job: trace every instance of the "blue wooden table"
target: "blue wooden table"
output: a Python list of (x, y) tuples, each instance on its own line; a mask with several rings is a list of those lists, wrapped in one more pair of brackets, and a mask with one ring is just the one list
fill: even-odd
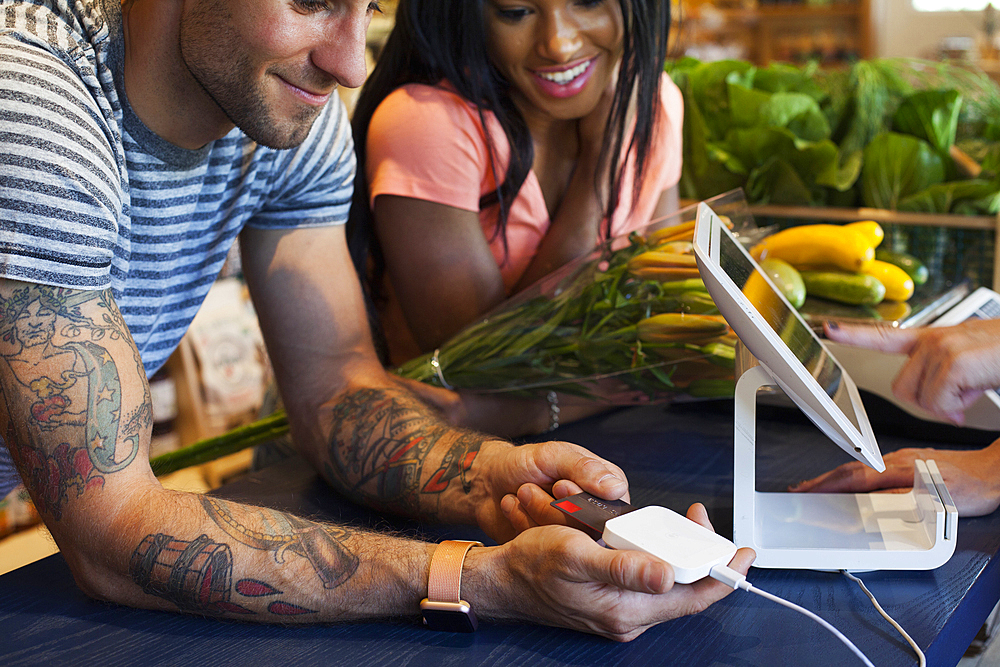
[[(388, 622), (296, 627), (263, 626), (132, 609), (91, 601), (76, 589), (61, 555), (55, 555), (0, 577), (0, 665), (366, 665), (581, 665), (788, 666), (861, 664), (848, 649), (811, 619), (739, 590), (700, 614), (663, 623), (627, 645), (555, 628), (485, 623), (473, 636), (426, 632), (414, 618)], [(629, 476), (634, 504), (661, 504), (682, 512), (693, 501), (704, 501), (719, 533), (732, 534), (732, 402), (720, 401), (678, 406), (628, 408), (564, 427), (552, 435), (585, 445), (621, 465)], [(911, 572), (887, 571), (861, 575), (878, 599), (924, 649), (931, 666), (955, 665), (1000, 597), (1000, 570), (995, 557), (1000, 546), (1000, 512), (986, 517), (960, 520), (956, 553), (947, 564), (933, 571)], [(833, 572), (751, 569), (751, 583), (820, 614), (848, 636), (878, 666), (916, 665), (910, 646), (879, 616), (856, 584)], [(333, 494), (301, 460), (296, 457), (222, 487), (218, 495), (368, 526), (419, 532), (433, 540), (448, 536), (476, 537), (476, 530), (421, 526), (375, 516)], [(792, 409), (763, 407), (758, 416), (758, 487), (778, 489), (846, 460), (846, 456)], [(909, 424), (868, 399), (869, 414), (887, 416), (875, 426), (882, 452), (909, 445), (949, 441), (948, 446), (969, 446), (985, 435)]]

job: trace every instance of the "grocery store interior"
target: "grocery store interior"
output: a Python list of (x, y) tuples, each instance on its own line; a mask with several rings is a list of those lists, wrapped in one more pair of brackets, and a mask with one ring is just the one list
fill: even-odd
[[(741, 61), (763, 69), (783, 62), (819, 79), (852, 73), (859, 62), (887, 59), (919, 59), (936, 86), (962, 72), (960, 91), (966, 100), (980, 97), (983, 110), (1000, 101), (1000, 93), (984, 88), (1000, 80), (1000, 13), (983, 0), (681, 0), (672, 4), (671, 61), (676, 63), (686, 56), (704, 62)], [(239, 257), (234, 252), (181, 346), (150, 383), (155, 419), (151, 456), (163, 454), (252, 422), (272, 410), (271, 373), (257, 323), (239, 270)], [(924, 258), (935, 278), (951, 283), (966, 278), (975, 286), (997, 287), (996, 239), (998, 198), (982, 196), (936, 211), (910, 201), (910, 212), (941, 215), (941, 225), (907, 235), (907, 218), (884, 218), (900, 237), (931, 248)], [(56, 548), (22, 489), (0, 502), (0, 575), (55, 552)], [(249, 449), (163, 476), (164, 486), (196, 492), (208, 491), (248, 471), (253, 456)], [(797, 207), (785, 218), (808, 217), (801, 206), (834, 207), (844, 203), (832, 195), (810, 202), (797, 195), (769, 190), (766, 173), (751, 184), (748, 195), (778, 208), (761, 210), (770, 223), (782, 224), (781, 205)], [(1000, 641), (992, 643), (995, 611), (961, 665), (966, 666), (1000, 664)], [(392, 27), (392, 2), (386, 2), (385, 13), (374, 18), (370, 31), (370, 66), (376, 62), (380, 44)], [(1000, 153), (967, 137), (962, 149), (982, 168), (1000, 164)], [(698, 201), (716, 193), (697, 183), (681, 193), (688, 201)], [(357, 92), (341, 89), (340, 94), (350, 108)], [(867, 200), (851, 202), (851, 207), (872, 206)], [(934, 63), (948, 66), (948, 70), (934, 70)]]

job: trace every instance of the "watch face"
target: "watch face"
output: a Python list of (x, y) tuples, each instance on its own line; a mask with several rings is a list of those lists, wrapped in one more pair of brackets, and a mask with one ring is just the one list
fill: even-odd
[(429, 629), (448, 632), (474, 632), (478, 626), (477, 618), (467, 603), (430, 602), (426, 600), (421, 603), (421, 608), (424, 622)]

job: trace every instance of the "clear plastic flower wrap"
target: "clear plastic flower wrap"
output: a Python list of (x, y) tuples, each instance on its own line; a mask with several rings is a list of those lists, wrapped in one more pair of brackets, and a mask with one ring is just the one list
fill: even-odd
[[(526, 395), (540, 395), (553, 390), (618, 405), (734, 395), (733, 368), (736, 338), (716, 309), (699, 276), (691, 246), (696, 206), (691, 206), (625, 237), (607, 240), (586, 257), (579, 258), (504, 303), (433, 351), (405, 363), (394, 371), (401, 376), (447, 388)], [(711, 199), (712, 208), (729, 218), (736, 232), (753, 237), (756, 231), (740, 191)]]
[[(621, 405), (732, 396), (735, 336), (718, 313), (699, 276), (691, 246), (696, 206), (690, 206), (629, 236), (606, 241), (588, 255), (568, 264), (501, 305), (432, 352), (412, 360), (394, 370), (398, 375), (444, 387), (525, 396), (544, 396), (549, 390), (581, 396), (611, 405)], [(160, 456), (150, 462), (157, 476), (286, 436), (289, 422), (281, 409), (260, 421)], [(733, 228), (750, 246), (768, 230), (756, 228), (741, 190), (736, 190), (707, 201), (717, 213), (728, 218)]]

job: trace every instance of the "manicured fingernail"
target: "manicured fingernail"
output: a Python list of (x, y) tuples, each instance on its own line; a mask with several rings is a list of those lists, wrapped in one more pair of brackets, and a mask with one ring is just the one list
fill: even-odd
[(827, 328), (831, 330), (839, 330), (840, 327), (838, 322), (832, 321), (827, 321), (826, 324)]

